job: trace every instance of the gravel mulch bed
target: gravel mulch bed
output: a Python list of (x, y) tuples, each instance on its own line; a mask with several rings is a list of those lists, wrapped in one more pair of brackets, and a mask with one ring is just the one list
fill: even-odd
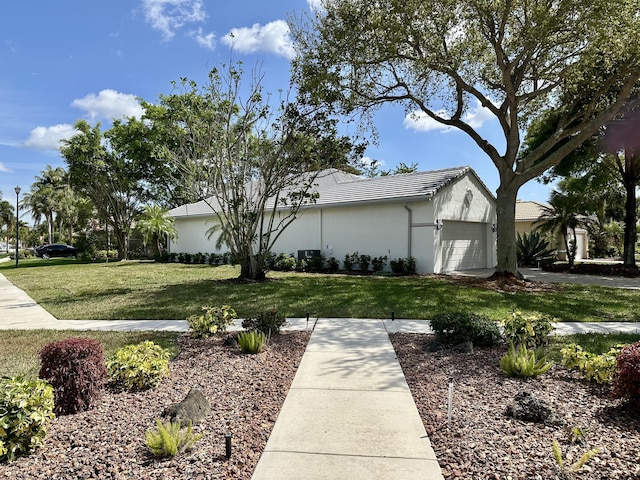
[[(185, 335), (179, 338), (180, 352), (170, 364), (171, 376), (149, 392), (121, 393), (105, 392), (94, 409), (79, 414), (57, 417), (49, 427), (44, 445), (29, 456), (0, 467), (0, 478), (23, 479), (186, 479), (250, 479), (288, 391), (310, 335), (303, 332), (286, 332), (272, 338), (265, 351), (257, 355), (243, 355), (237, 347), (225, 347), (220, 338), (194, 340)], [(204, 435), (191, 451), (170, 460), (158, 460), (149, 453), (144, 443), (145, 431), (155, 427), (155, 420), (168, 405), (183, 400), (191, 387), (199, 385), (211, 405), (212, 412), (205, 423), (193, 428)], [(226, 432), (232, 432), (233, 451), (229, 461), (225, 456), (225, 437)]]
[[(553, 438), (558, 441), (569, 465), (575, 461), (587, 450), (597, 448), (600, 452), (574, 478), (594, 480), (640, 479), (640, 412), (630, 410), (618, 400), (610, 399), (606, 393), (585, 382), (579, 373), (557, 366), (537, 379), (521, 380), (506, 377), (497, 366), (506, 348), (478, 349), (468, 354), (443, 350), (430, 353), (428, 344), (434, 341), (431, 335), (398, 333), (390, 336), (426, 429), (446, 479), (528, 479), (545, 480), (559, 478), (551, 447)], [(506, 416), (505, 410), (516, 394), (525, 389), (554, 406), (565, 421), (565, 425), (552, 427), (514, 420)], [(454, 382), (453, 413), (451, 427), (447, 428), (448, 383)], [(570, 433), (575, 426), (587, 431), (582, 442), (572, 440)]]

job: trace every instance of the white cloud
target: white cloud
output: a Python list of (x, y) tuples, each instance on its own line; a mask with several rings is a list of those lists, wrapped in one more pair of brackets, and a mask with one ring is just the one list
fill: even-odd
[(307, 2), (311, 10), (316, 11), (323, 9), (322, 0), (307, 0)]
[(28, 139), (23, 143), (23, 147), (40, 150), (55, 150), (59, 148), (61, 140), (70, 138), (78, 132), (71, 124), (59, 124), (49, 127), (43, 127), (39, 126), (32, 130)]
[(210, 50), (215, 50), (215, 44), (216, 38), (215, 33), (211, 32), (205, 35), (201, 27), (196, 31), (191, 31), (189, 34), (199, 45)]
[(271, 52), (288, 58), (292, 58), (296, 55), (290, 35), (290, 30), (288, 24), (283, 20), (276, 20), (263, 26), (257, 23), (250, 27), (234, 28), (222, 38), (222, 42), (243, 53), (252, 53), (260, 51)]
[(88, 116), (92, 119), (102, 118), (110, 120), (115, 118), (120, 119), (124, 117), (132, 117), (141, 118), (144, 113), (144, 110), (134, 95), (121, 93), (111, 89), (105, 89), (96, 94), (91, 93), (82, 98), (73, 100), (71, 106), (78, 108), (87, 112)]
[[(433, 131), (450, 132), (454, 127), (448, 126), (434, 120), (422, 111), (416, 110), (406, 115), (403, 123), (406, 128), (422, 132)], [(463, 115), (462, 119), (473, 128), (477, 129), (481, 127), (488, 121), (496, 118), (489, 109), (482, 106), (478, 100), (476, 100), (476, 107)], [(447, 113), (444, 109), (435, 112), (439, 117), (447, 118)]]
[(0, 163), (0, 172), (9, 173), (13, 172), (1, 162)]
[(183, 27), (186, 23), (195, 23), (204, 21), (207, 17), (206, 13), (203, 9), (203, 0), (143, 0), (143, 8), (146, 20), (150, 23), (153, 28), (162, 32), (164, 39), (168, 40), (172, 39), (176, 31)]

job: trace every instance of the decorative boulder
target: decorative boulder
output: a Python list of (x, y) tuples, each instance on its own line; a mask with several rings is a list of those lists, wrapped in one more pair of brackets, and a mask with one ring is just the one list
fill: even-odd
[(558, 425), (564, 423), (561, 417), (544, 401), (538, 398), (531, 393), (523, 390), (516, 395), (512, 404), (507, 407), (507, 415), (519, 420), (531, 422), (540, 423), (547, 425)]
[(195, 425), (202, 423), (206, 418), (210, 411), (210, 404), (200, 389), (193, 387), (182, 401), (171, 405), (164, 409), (162, 413), (162, 417), (169, 417), (170, 421), (179, 420), (183, 425), (190, 421)]
[(457, 344), (453, 347), (453, 351), (455, 352), (462, 353), (473, 353), (474, 349), (473, 342), (469, 341), (468, 341)]

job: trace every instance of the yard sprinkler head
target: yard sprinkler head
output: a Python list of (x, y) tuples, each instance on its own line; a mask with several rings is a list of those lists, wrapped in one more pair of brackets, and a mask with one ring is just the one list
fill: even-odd
[(393, 310), (391, 313), (391, 320), (394, 321), (395, 321), (395, 313)]
[(225, 434), (225, 445), (226, 457), (228, 460), (231, 456), (232, 448), (232, 433), (230, 432)]
[(306, 315), (306, 331), (308, 331), (309, 319), (309, 312), (307, 312)]

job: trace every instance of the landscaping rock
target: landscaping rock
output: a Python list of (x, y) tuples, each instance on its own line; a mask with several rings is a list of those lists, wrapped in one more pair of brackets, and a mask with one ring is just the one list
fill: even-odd
[(538, 398), (528, 391), (522, 391), (517, 393), (512, 404), (508, 405), (506, 413), (515, 419), (525, 421), (539, 423), (546, 425), (559, 425), (564, 423), (561, 417), (544, 401)]
[(182, 402), (175, 403), (164, 409), (162, 413), (162, 417), (169, 417), (170, 421), (179, 420), (183, 425), (190, 421), (195, 425), (202, 423), (206, 418), (210, 411), (210, 405), (208, 401), (201, 390), (193, 386), (185, 398)]

